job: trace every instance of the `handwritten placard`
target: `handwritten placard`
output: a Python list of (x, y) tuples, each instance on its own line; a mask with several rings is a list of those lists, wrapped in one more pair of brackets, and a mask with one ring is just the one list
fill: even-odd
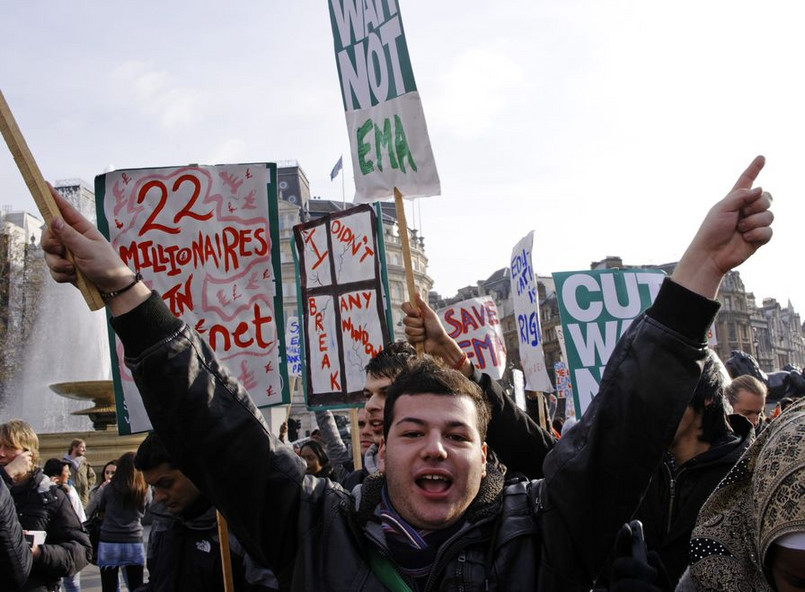
[(564, 413), (564, 417), (575, 418), (575, 404), (567, 405), (567, 401), (573, 401), (573, 392), (568, 368), (564, 361), (559, 361), (554, 363), (554, 370), (556, 378), (556, 397), (563, 402)]
[(576, 416), (580, 417), (598, 391), (602, 375), (607, 362), (618, 341), (636, 317), (652, 303), (658, 292), (665, 275), (661, 270), (626, 269), (622, 270), (611, 269), (573, 272), (553, 273), (567, 355), (567, 360), (574, 397)]
[[(249, 391), (255, 403), (260, 407), (287, 402), (287, 385), (283, 385), (284, 369), (282, 313), (282, 293), (276, 284), (280, 282), (276, 193), (276, 165), (260, 164), (173, 167), (114, 171), (95, 178), (99, 226), (130, 269), (140, 270), (147, 285), (159, 292), (171, 311), (204, 336), (218, 357)], [(134, 433), (151, 429), (140, 398), (123, 360), (122, 345), (115, 338), (113, 347), (119, 433)]]
[(533, 230), (518, 242), (512, 250), (510, 265), (511, 294), (516, 322), (520, 359), (528, 390), (549, 392), (553, 389), (546, 366), (542, 342), (542, 336), (539, 312), (539, 300), (537, 283), (532, 263)]
[(294, 227), (294, 238), (298, 256), (299, 274), (304, 316), (301, 326), (304, 332), (305, 380), (308, 406), (317, 408), (354, 406), (362, 403), (366, 363), (382, 350), (389, 337), (382, 297), (381, 264), (376, 214), (370, 205), (361, 205), (345, 211), (333, 214)]
[(286, 353), (287, 367), (289, 376), (301, 376), (302, 364), (300, 346), (300, 334), (299, 319), (295, 315), (287, 318), (286, 329)]
[(422, 106), (415, 82), (398, 3), (394, 0), (367, 2), (363, 0), (329, 0), (329, 4), (337, 67), (350, 140), (356, 191), (354, 202), (370, 202), (391, 196), (395, 186), (406, 198), (440, 195), (440, 183), (433, 156)]
[(468, 299), (437, 311), (447, 332), (458, 344), (475, 366), (495, 379), (502, 378), (506, 365), (506, 351), (496, 305), (491, 296)]

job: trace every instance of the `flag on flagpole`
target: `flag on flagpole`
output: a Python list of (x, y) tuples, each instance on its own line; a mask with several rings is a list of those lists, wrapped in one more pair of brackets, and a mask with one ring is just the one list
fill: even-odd
[(336, 163), (333, 168), (330, 174), (331, 180), (331, 181), (334, 180), (342, 168), (342, 164), (343, 156), (341, 156)]

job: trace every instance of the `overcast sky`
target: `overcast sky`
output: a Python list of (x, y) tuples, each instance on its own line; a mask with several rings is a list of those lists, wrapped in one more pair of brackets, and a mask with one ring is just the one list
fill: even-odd
[[(533, 264), (539, 274), (588, 268), (591, 261), (618, 254), (627, 263), (665, 263), (678, 259), (708, 208), (724, 195), (755, 154), (766, 154), (768, 163), (758, 182), (775, 196), (775, 240), (740, 270), (748, 291), (805, 309), (805, 281), (801, 278), (804, 201), (800, 178), (805, 159), (802, 9), (794, 2), (692, 1), (534, 1), (398, 0), (442, 186), (442, 196), (417, 200), (409, 211), (409, 225), (422, 228), (435, 289), (446, 296), (506, 265), (516, 240), (535, 229)], [(0, 86), (47, 180), (81, 177), (90, 184), (104, 169), (296, 159), (308, 175), (313, 195), (341, 200), (341, 178), (331, 183), (328, 172), (343, 153), (347, 202), (353, 194), (352, 168), (326, 1), (301, 0), (135, 2), (0, 0)], [(36, 209), (6, 148), (0, 149), (0, 203), (19, 209)]]

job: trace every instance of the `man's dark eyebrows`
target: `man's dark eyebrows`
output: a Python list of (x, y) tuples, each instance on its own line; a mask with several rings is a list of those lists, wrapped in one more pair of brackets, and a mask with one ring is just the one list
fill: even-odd
[(472, 427), (469, 423), (457, 420), (447, 422), (447, 427), (452, 428), (466, 428), (468, 429)]
[[(429, 424), (425, 420), (415, 417), (403, 417), (398, 420), (394, 422), (394, 425), (398, 425), (405, 422), (412, 423), (423, 426)], [(445, 426), (452, 429), (456, 428), (471, 429), (471, 425), (466, 422), (458, 420), (454, 420), (446, 422)]]
[(412, 423), (416, 425), (422, 426), (427, 425), (425, 421), (419, 418), (413, 417), (403, 417), (396, 421), (395, 421), (393, 425), (398, 425), (402, 423)]
[(385, 397), (389, 385), (376, 389), (376, 393), (374, 393), (368, 389), (364, 387), (362, 391), (362, 395), (367, 399), (371, 398), (375, 394)]

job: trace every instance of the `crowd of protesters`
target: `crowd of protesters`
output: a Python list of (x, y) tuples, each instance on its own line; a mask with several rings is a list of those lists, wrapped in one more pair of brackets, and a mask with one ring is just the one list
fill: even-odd
[[(52, 481), (39, 470), (36, 436), (23, 421), (0, 425), (0, 470), (7, 487), (0, 487), (0, 577), (22, 590), (55, 590), (61, 580), (66, 587), (91, 558), (91, 545), (74, 503), (106, 507), (97, 559), (105, 592), (117, 589), (117, 568), (125, 567), (129, 590), (220, 590), (222, 578), (215, 514), (220, 511), (231, 528), (228, 542), (236, 591), (305, 590), (538, 590), (542, 591), (805, 590), (805, 403), (782, 400), (770, 419), (763, 416), (767, 393), (762, 381), (731, 377), (705, 340), (719, 304), (715, 299), (722, 277), (771, 239), (771, 196), (752, 186), (765, 161), (758, 156), (724, 199), (712, 206), (671, 277), (664, 282), (652, 306), (632, 323), (611, 355), (597, 396), (576, 424), (528, 415), (496, 382), (475, 367), (420, 296), (402, 306), (408, 343), (390, 343), (366, 366), (365, 404), (358, 414), (359, 457), (344, 443), (331, 412), (317, 412), (318, 433), (295, 449), (271, 433), (241, 384), (219, 363), (202, 338), (180, 320), (123, 263), (99, 232), (54, 192), (62, 215), (42, 237), (47, 262), (56, 281), (74, 283), (76, 267), (101, 290), (116, 295), (106, 303), (154, 429), (138, 450), (105, 467), (99, 484), (93, 488), (84, 443), (73, 442), (64, 458), (46, 462)], [(147, 553), (143, 545), (141, 520), (151, 497), (153, 487), (154, 525)], [(23, 532), (45, 530), (44, 543), (28, 545)], [(142, 582), (145, 562), (151, 579)]]

